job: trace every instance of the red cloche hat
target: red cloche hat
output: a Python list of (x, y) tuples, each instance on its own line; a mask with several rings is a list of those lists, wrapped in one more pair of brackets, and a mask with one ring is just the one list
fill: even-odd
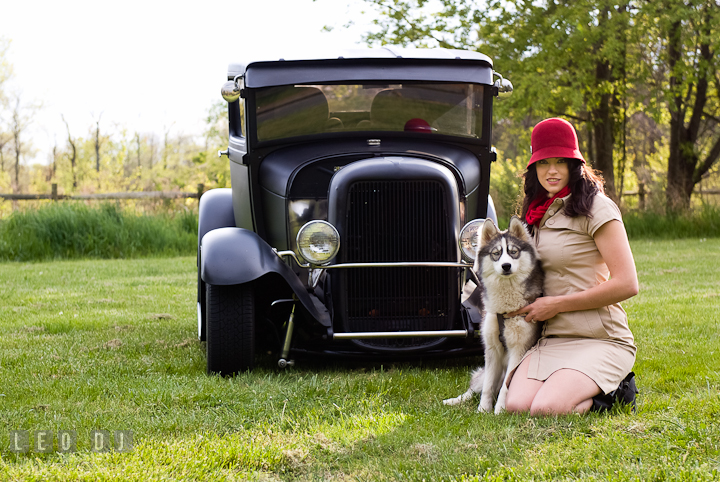
[(429, 133), (438, 130), (432, 127), (431, 127), (429, 123), (423, 119), (419, 118), (413, 118), (408, 120), (404, 126), (404, 131), (417, 132), (425, 132)]
[(574, 127), (568, 121), (558, 118), (549, 118), (538, 123), (534, 128), (531, 135), (531, 149), (532, 155), (527, 167), (540, 160), (557, 157), (562, 158), (578, 159), (584, 163), (586, 162), (579, 149), (579, 145), (577, 135)]

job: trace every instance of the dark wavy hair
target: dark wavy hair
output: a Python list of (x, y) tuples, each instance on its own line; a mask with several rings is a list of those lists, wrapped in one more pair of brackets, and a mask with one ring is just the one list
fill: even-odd
[[(568, 217), (585, 216), (591, 216), (591, 210), (595, 195), (599, 193), (604, 193), (604, 181), (599, 171), (595, 171), (582, 161), (575, 159), (565, 159), (569, 166), (569, 185), (572, 195), (565, 204), (564, 212)], [(539, 196), (545, 198), (548, 193), (539, 182), (536, 169), (536, 162), (528, 167), (524, 175), (524, 197), (522, 207), (522, 218), (524, 221), (531, 202)]]

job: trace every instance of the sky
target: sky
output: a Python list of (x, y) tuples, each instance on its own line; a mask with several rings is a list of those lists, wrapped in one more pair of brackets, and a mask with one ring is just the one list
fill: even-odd
[[(362, 34), (371, 29), (371, 17), (361, 0), (208, 0), (200, 2), (157, 0), (124, 0), (120, 2), (103, 0), (0, 0), (0, 37), (12, 40), (6, 59), (14, 66), (12, 84), (4, 89), (19, 94), (25, 104), (42, 104), (28, 131), (37, 150), (24, 163), (47, 163), (53, 145), (65, 146), (67, 135), (61, 116), (65, 117), (74, 137), (87, 136), (99, 117), (101, 130), (148, 133), (201, 134), (205, 117), (211, 105), (220, 98), (220, 88), (227, 76), (227, 66), (229, 62), (301, 56), (305, 52), (359, 46)], [(352, 19), (353, 27), (343, 27)]]

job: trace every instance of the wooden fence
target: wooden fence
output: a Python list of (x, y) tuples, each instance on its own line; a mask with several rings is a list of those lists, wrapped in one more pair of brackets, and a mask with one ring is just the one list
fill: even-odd
[[(204, 184), (198, 184), (195, 192), (169, 191), (152, 191), (130, 192), (101, 193), (89, 194), (58, 194), (57, 189), (57, 184), (52, 183), (50, 194), (8, 194), (0, 193), (0, 199), (20, 201), (18, 200), (109, 200), (132, 199), (159, 199), (200, 198), (204, 191)], [(644, 189), (644, 185), (640, 185), (638, 191), (624, 191), (622, 196), (638, 196), (641, 209), (645, 203), (645, 199), (650, 193)], [(696, 195), (715, 195), (720, 194), (720, 189), (700, 189), (693, 192)]]
[[(646, 206), (646, 197), (649, 196), (650, 192), (646, 190), (645, 185), (640, 183), (637, 191), (623, 191), (623, 197), (628, 196), (630, 197), (634, 196), (638, 196), (638, 208), (640, 211), (644, 211)], [(720, 189), (702, 189), (702, 186), (698, 186), (698, 189), (693, 191), (692, 195), (715, 195), (720, 194)]]
[(204, 191), (204, 184), (198, 184), (195, 192), (167, 191), (116, 192), (112, 193), (76, 194), (58, 194), (57, 189), (57, 184), (52, 183), (50, 194), (10, 194), (0, 193), (0, 199), (17, 201), (24, 200), (105, 200), (132, 199), (161, 199), (200, 198)]

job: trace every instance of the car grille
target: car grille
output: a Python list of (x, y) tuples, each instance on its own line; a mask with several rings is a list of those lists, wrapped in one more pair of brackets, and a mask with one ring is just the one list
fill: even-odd
[[(384, 262), (447, 261), (450, 239), (443, 184), (438, 181), (356, 181), (351, 187), (347, 200), (345, 231), (342, 236), (346, 262)], [(364, 268), (343, 270), (346, 284), (345, 329), (351, 332), (438, 330), (449, 329), (452, 322), (453, 286), (457, 285), (457, 268), (443, 268), (409, 267), (405, 268)], [(416, 348), (437, 343), (437, 339), (416, 338), (360, 340), (356, 343), (375, 348)]]

